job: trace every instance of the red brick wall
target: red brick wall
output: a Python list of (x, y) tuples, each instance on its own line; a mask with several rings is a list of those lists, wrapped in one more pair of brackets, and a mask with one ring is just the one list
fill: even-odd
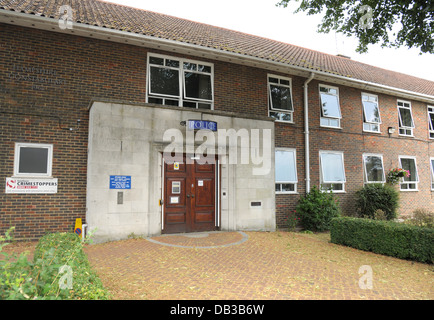
[[(72, 230), (76, 218), (85, 218), (88, 121), (88, 108), (91, 98), (98, 98), (145, 102), (146, 92), (146, 69), (147, 49), (92, 39), (0, 24), (0, 135), (0, 234), (10, 226), (16, 226), (16, 238), (37, 238), (50, 231), (63, 231)], [(429, 157), (434, 155), (434, 150), (428, 142), (426, 104), (412, 101), (413, 115), (416, 123), (415, 138), (399, 138), (396, 132), (390, 139), (386, 132), (388, 126), (398, 127), (397, 119), (396, 98), (379, 94), (382, 122), (382, 135), (362, 132), (362, 111), (360, 90), (339, 86), (342, 115), (342, 129), (328, 129), (319, 127), (320, 111), (318, 96), (318, 82), (314, 80), (309, 85), (309, 107), (311, 155), (311, 185), (319, 183), (318, 151), (323, 150), (343, 151), (346, 171), (346, 193), (338, 195), (345, 214), (354, 214), (353, 198), (354, 192), (363, 185), (362, 152), (383, 153), (385, 169), (397, 166), (399, 154), (416, 156), (421, 181), (418, 192), (401, 192), (401, 211), (406, 214), (416, 207), (434, 207), (430, 187)], [(190, 57), (195, 60), (214, 62), (214, 77), (215, 109), (219, 110), (267, 116), (267, 74), (267, 70)], [(53, 195), (4, 194), (5, 178), (13, 175), (14, 142), (31, 142), (54, 144), (53, 177), (59, 179), (58, 193)], [(285, 215), (294, 208), (300, 195), (305, 194), (303, 88), (304, 78), (286, 75), (292, 78), (294, 106), (294, 124), (276, 123), (275, 147), (297, 148), (298, 195), (276, 195), (276, 213), (278, 226), (282, 226)], [(38, 67), (57, 72), (46, 78), (63, 81), (58, 84), (43, 84), (11, 78), (14, 66)], [(59, 128), (59, 119), (62, 128), (75, 127), (77, 119), (81, 119), (80, 130), (72, 132)], [(35, 72), (20, 72), (28, 76), (36, 76)]]

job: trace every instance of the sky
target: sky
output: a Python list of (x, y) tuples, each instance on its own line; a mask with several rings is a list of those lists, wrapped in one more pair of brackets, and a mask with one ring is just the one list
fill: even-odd
[(405, 46), (398, 49), (382, 48), (378, 45), (369, 45), (367, 54), (359, 54), (355, 50), (359, 41), (355, 38), (348, 38), (334, 32), (327, 34), (317, 32), (317, 27), (323, 17), (319, 15), (307, 16), (304, 12), (294, 13), (300, 2), (293, 2), (286, 8), (275, 6), (280, 0), (145, 0), (109, 0), (109, 2), (116, 3), (174, 16), (267, 38), (334, 55), (341, 54), (351, 57), (351, 59), (379, 67), (434, 81), (434, 55), (430, 54), (419, 55), (420, 51), (416, 48), (409, 49)]

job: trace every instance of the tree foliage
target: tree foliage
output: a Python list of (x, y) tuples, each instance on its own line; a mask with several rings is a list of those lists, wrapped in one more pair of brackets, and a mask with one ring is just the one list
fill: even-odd
[[(430, 0), (347, 0), (301, 0), (300, 4), (295, 13), (303, 11), (310, 15), (325, 13), (321, 23), (318, 27), (318, 32), (327, 33), (334, 30), (347, 36), (355, 36), (360, 40), (356, 51), (362, 53), (368, 52), (368, 44), (379, 44), (383, 47), (398, 47), (405, 46), (409, 48), (415, 47), (420, 49), (421, 53), (434, 53), (434, 40), (433, 36), (434, 26), (434, 2)], [(287, 7), (288, 3), (295, 0), (281, 0), (276, 6)]]

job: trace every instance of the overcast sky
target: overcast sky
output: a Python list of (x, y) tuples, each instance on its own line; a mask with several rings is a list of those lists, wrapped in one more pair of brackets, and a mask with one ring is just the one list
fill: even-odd
[(112, 2), (174, 16), (243, 32), (280, 41), (330, 54), (343, 54), (355, 60), (379, 67), (434, 81), (434, 55), (427, 54), (419, 55), (419, 50), (403, 47), (399, 49), (386, 49), (379, 46), (370, 46), (367, 54), (356, 54), (357, 38), (347, 38), (335, 33), (321, 34), (316, 32), (317, 26), (321, 21), (321, 15), (308, 16), (303, 12), (295, 14), (293, 13), (298, 6), (299, 2), (292, 3), (289, 8), (276, 7), (277, 0), (131, 0), (109, 0)]

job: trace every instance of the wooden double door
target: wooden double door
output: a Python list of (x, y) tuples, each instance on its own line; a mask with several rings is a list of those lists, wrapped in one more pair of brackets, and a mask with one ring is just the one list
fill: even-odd
[(191, 156), (187, 155), (181, 157), (168, 159), (163, 158), (164, 167), (163, 209), (163, 233), (176, 233), (206, 231), (211, 231), (216, 229), (216, 208), (217, 188), (216, 183), (218, 166), (217, 159), (203, 163)]

